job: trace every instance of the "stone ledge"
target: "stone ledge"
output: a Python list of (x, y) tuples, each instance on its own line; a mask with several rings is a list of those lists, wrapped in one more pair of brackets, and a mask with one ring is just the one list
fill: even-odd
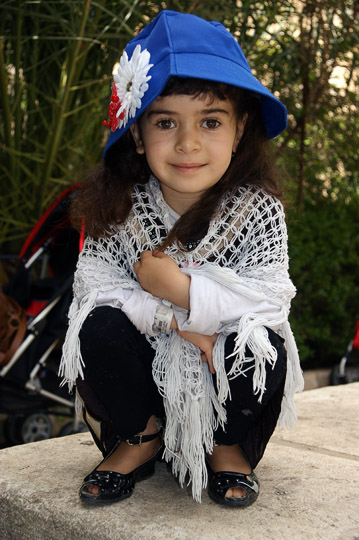
[(330, 382), (331, 369), (327, 368), (321, 368), (323, 369), (308, 370), (304, 370), (304, 390), (310, 390), (326, 386), (328, 386)]
[(296, 398), (299, 421), (293, 431), (277, 431), (270, 443), (263, 459), (257, 469), (261, 482), (261, 495), (254, 505), (245, 510), (227, 509), (214, 504), (204, 492), (202, 504), (195, 503), (191, 498), (190, 489), (180, 489), (163, 464), (159, 464), (155, 476), (137, 485), (132, 498), (107, 507), (87, 508), (82, 505), (77, 494), (82, 479), (100, 459), (99, 453), (87, 433), (0, 450), (0, 505), (1, 511), (0, 534), (1, 540), (133, 540), (185, 540), (194, 538), (201, 540), (233, 539), (274, 540), (357, 540), (359, 534), (358, 495), (358, 463), (359, 459), (357, 414), (359, 399), (359, 383), (349, 385), (323, 388), (300, 394)]

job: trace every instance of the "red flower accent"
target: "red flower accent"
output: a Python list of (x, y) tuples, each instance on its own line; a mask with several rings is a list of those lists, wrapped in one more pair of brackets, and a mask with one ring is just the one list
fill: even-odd
[(116, 115), (118, 111), (121, 107), (121, 102), (119, 96), (117, 95), (117, 91), (116, 84), (113, 82), (112, 87), (111, 102), (108, 108), (109, 121), (103, 121), (103, 125), (111, 128), (111, 131), (115, 131), (118, 126), (119, 119), (123, 119), (125, 115), (125, 110), (122, 111), (118, 118)]

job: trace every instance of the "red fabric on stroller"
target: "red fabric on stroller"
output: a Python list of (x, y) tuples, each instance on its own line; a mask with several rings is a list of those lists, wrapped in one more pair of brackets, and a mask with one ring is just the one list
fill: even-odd
[(356, 322), (355, 330), (355, 334), (353, 340), (353, 349), (359, 350), (359, 321)]

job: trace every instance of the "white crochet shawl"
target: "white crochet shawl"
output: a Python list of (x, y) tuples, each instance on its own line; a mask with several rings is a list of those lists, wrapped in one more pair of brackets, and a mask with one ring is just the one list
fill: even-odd
[[(216, 370), (218, 391), (214, 388), (207, 364), (201, 363), (199, 349), (180, 337), (176, 331), (148, 338), (154, 349), (153, 377), (163, 398), (166, 414), (165, 448), (164, 456), (167, 461), (172, 460), (173, 469), (182, 486), (187, 477), (192, 484), (193, 497), (200, 502), (201, 492), (207, 482), (205, 452), (212, 452), (213, 432), (219, 423), (225, 428), (226, 414), (223, 404), (230, 395), (227, 375), (224, 368), (224, 343), (227, 335), (236, 331), (235, 361), (228, 377), (246, 376), (247, 370), (252, 369), (253, 391), (260, 401), (265, 390), (265, 363), (275, 365), (277, 352), (270, 344), (265, 326), (274, 328), (285, 339), (288, 356), (288, 364), (284, 395), (279, 424), (291, 427), (296, 418), (293, 397), (294, 393), (303, 389), (303, 380), (296, 346), (288, 321), (291, 300), (296, 292), (288, 274), (287, 235), (283, 209), (280, 202), (259, 189), (240, 187), (234, 197), (227, 196), (221, 201), (216, 216), (210, 223), (207, 233), (196, 248), (190, 252), (181, 251), (174, 243), (166, 251), (188, 275), (198, 272), (253, 300), (266, 301), (278, 306), (278, 313), (268, 315), (248, 313), (236, 321), (229, 322), (218, 338), (214, 350), (214, 366)], [(69, 327), (64, 346), (60, 372), (71, 388), (78, 376), (83, 376), (83, 366), (78, 335), (83, 322), (95, 306), (98, 291), (105, 292), (119, 286), (128, 289), (141, 288), (132, 269), (142, 250), (154, 250), (171, 228), (170, 217), (157, 180), (152, 177), (146, 186), (136, 186), (133, 195), (133, 208), (125, 224), (117, 228), (112, 237), (98, 240), (87, 238), (80, 257), (74, 283), (74, 297), (69, 313)], [(254, 360), (245, 356), (246, 344), (254, 354)]]

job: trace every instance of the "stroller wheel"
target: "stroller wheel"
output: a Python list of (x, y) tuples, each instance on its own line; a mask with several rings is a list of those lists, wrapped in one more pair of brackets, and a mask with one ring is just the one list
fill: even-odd
[(5, 436), (9, 443), (13, 445), (39, 441), (50, 438), (52, 434), (52, 424), (49, 416), (43, 413), (34, 413), (28, 416), (14, 415), (9, 415), (5, 421), (4, 430)]
[(334, 366), (331, 372), (330, 377), (330, 384), (332, 385), (336, 385), (345, 384), (348, 382), (346, 378), (345, 373), (342, 374), (340, 371), (340, 367), (339, 364)]
[(330, 383), (333, 385), (345, 384), (359, 381), (359, 364), (356, 365), (352, 363), (351, 364), (347, 363), (342, 374), (339, 364), (334, 366), (331, 373), (330, 378)]

